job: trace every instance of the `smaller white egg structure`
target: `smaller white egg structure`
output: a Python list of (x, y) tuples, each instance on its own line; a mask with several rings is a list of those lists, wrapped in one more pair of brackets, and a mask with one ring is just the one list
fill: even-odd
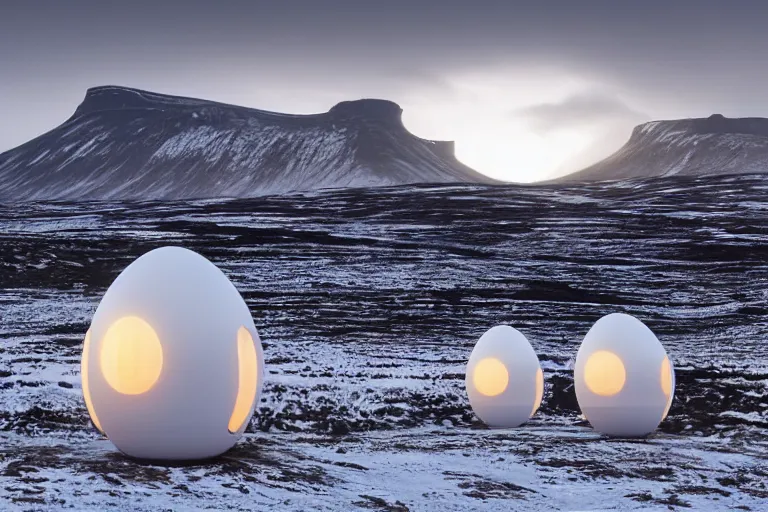
[(507, 325), (500, 325), (492, 328), (482, 335), (476, 344), (470, 356), (467, 367), (465, 382), (470, 404), (476, 415), (489, 426), (499, 428), (509, 428), (516, 427), (524, 423), (538, 410), (543, 397), (544, 385), (543, 373), (534, 350), (524, 335), (517, 330)]
[(248, 307), (230, 281), (215, 265), (199, 254), (179, 247), (164, 247), (146, 253), (127, 266), (107, 290), (94, 315), (84, 342), (81, 366), (81, 378), (84, 400), (93, 423), (123, 453), (136, 458), (156, 460), (188, 460), (209, 458), (223, 453), (234, 445), (248, 425), (261, 391), (264, 372), (262, 346)]
[(674, 369), (664, 348), (652, 331), (643, 323), (633, 316), (621, 313), (613, 313), (605, 316), (598, 320), (587, 333), (577, 353), (574, 371), (575, 391), (580, 408), (594, 429), (606, 435), (618, 437), (643, 437), (654, 431), (666, 416), (673, 400), (675, 384)]

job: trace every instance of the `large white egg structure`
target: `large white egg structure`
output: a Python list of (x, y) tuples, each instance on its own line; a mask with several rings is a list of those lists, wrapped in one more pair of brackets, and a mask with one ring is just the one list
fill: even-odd
[(477, 416), (490, 427), (510, 428), (519, 426), (528, 420), (539, 408), (543, 395), (544, 385), (543, 374), (537, 357), (531, 345), (523, 334), (512, 327), (505, 325), (500, 325), (492, 328), (482, 335), (476, 344), (469, 358), (466, 373), (465, 384), (471, 407)]
[(173, 460), (203, 459), (221, 454), (233, 446), (248, 425), (261, 392), (264, 370), (262, 346), (248, 307), (229, 279), (212, 263), (197, 253), (178, 247), (163, 247), (149, 252), (135, 260), (116, 278), (101, 300), (85, 338), (81, 367), (83, 395), (93, 423), (126, 455), (142, 459)]
[(613, 313), (599, 319), (586, 334), (577, 354), (574, 371), (575, 391), (579, 405), (585, 417), (596, 430), (610, 436), (623, 437), (641, 437), (652, 433), (668, 413), (674, 394), (675, 383), (674, 370), (665, 350), (653, 332), (637, 318), (623, 313)]

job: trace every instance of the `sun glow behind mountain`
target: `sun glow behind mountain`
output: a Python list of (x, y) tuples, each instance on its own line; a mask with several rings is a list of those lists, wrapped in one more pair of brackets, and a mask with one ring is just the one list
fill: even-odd
[(472, 126), (460, 127), (456, 137), (456, 155), (459, 160), (478, 171), (501, 180), (526, 183), (543, 180), (557, 170), (567, 165), (569, 159), (576, 155), (591, 142), (589, 138), (577, 132), (554, 133), (547, 136), (542, 136), (510, 123), (491, 128), (487, 131), (472, 130)]
[[(423, 91), (414, 91), (411, 97), (402, 102), (404, 123), (409, 130), (421, 137), (455, 141), (456, 158), (479, 172), (504, 181), (526, 183), (544, 180), (554, 175), (577, 170), (582, 161), (570, 166), (571, 161), (578, 161), (583, 154), (601, 135), (589, 125), (564, 125), (541, 130), (525, 115), (525, 109), (533, 105), (562, 101), (578, 91), (593, 87), (588, 81), (551, 73), (546, 70), (536, 73), (505, 73), (502, 69), (493, 72), (452, 77), (450, 93), (444, 96), (427, 94)], [(609, 147), (602, 156), (606, 156), (616, 147)]]
[[(595, 134), (587, 130), (571, 129), (554, 130), (547, 133), (540, 133), (532, 129), (519, 119), (483, 109), (464, 108), (459, 115), (440, 113), (420, 112), (419, 106), (405, 108), (403, 116), (406, 127), (413, 133), (421, 137), (454, 141), (456, 156), (460, 161), (479, 172), (500, 180), (525, 183), (543, 180), (562, 169), (569, 169), (569, 160), (576, 158), (595, 141)], [(446, 105), (446, 111), (453, 107)]]

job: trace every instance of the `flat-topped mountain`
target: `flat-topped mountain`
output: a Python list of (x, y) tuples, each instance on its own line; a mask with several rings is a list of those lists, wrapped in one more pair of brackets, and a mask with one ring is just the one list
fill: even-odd
[(768, 118), (728, 118), (717, 114), (706, 118), (648, 122), (635, 128), (628, 142), (613, 155), (585, 169), (561, 178), (556, 181), (607, 180), (644, 177), (684, 175), (713, 175), (751, 173), (768, 173)]
[(423, 140), (410, 133), (402, 123), (400, 106), (387, 100), (367, 99), (339, 103), (324, 114), (290, 115), (115, 86), (91, 87), (71, 118), (58, 127), (0, 156), (0, 201), (117, 199), (125, 200), (245, 197), (329, 188), (388, 186), (422, 183), (496, 183), (455, 159), (452, 142)]

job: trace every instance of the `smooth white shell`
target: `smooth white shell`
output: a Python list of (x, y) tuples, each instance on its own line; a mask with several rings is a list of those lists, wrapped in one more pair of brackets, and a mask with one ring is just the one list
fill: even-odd
[[(543, 375), (538, 375), (541, 371), (539, 361), (531, 345), (523, 334), (508, 325), (500, 325), (492, 328), (482, 335), (476, 344), (469, 358), (466, 373), (465, 384), (471, 407), (477, 416), (489, 426), (503, 428), (517, 427), (527, 421), (535, 412), (534, 407), (538, 409), (543, 391)], [(474, 383), (474, 373), (479, 362), (491, 357), (501, 362), (508, 371), (508, 384), (502, 393), (494, 396), (487, 396), (479, 392)], [(537, 378), (540, 379), (541, 388), (537, 390)]]
[[(90, 332), (91, 345), (87, 368), (91, 400), (102, 429), (119, 450), (130, 456), (145, 459), (201, 459), (221, 454), (235, 444), (249, 422), (263, 385), (264, 371), (262, 346), (248, 307), (228, 278), (213, 264), (197, 253), (178, 247), (164, 247), (149, 252), (134, 261), (118, 276), (106, 292), (93, 317)], [(117, 320), (133, 314), (150, 324), (158, 336), (163, 350), (163, 369), (153, 387), (143, 394), (129, 395), (119, 393), (108, 384), (100, 368), (99, 353), (106, 330)], [(251, 412), (237, 433), (229, 433), (228, 428), (238, 391), (238, 361), (237, 332), (242, 327), (248, 330), (254, 341), (257, 359), (257, 384)]]
[[(663, 360), (667, 357), (665, 349), (651, 330), (637, 318), (623, 313), (614, 313), (603, 317), (597, 321), (587, 333), (578, 351), (574, 370), (575, 392), (582, 412), (593, 427), (603, 434), (619, 437), (642, 437), (654, 431), (661, 421), (667, 407), (674, 395), (674, 369), (670, 360), (671, 393), (669, 397), (664, 393), (661, 382)], [(604, 396), (594, 393), (587, 385), (585, 378), (585, 367), (590, 357), (598, 351), (608, 351), (619, 357), (624, 365), (625, 377), (623, 388), (612, 396)]]

